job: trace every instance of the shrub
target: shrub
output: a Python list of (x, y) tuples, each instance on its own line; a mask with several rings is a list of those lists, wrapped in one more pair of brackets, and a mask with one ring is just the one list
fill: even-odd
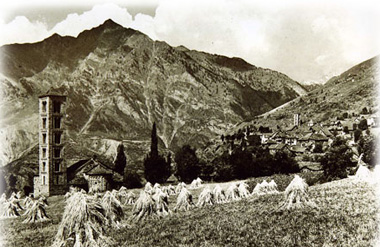
[(128, 189), (137, 188), (141, 188), (142, 186), (141, 180), (139, 175), (135, 172), (127, 169), (126, 170), (124, 174), (124, 184)]
[(339, 178), (343, 178), (347, 177), (347, 168), (353, 166), (352, 161), (351, 163), (352, 152), (345, 142), (345, 140), (341, 138), (337, 138), (332, 144), (328, 151), (327, 151), (325, 155), (321, 160), (321, 165), (324, 172), (324, 177), (327, 181)]
[(200, 168), (199, 164), (199, 160), (195, 152), (195, 150), (188, 145), (184, 145), (175, 155), (175, 161), (177, 165), (177, 175), (180, 179), (182, 181), (186, 183), (189, 183), (200, 175), (201, 168)]

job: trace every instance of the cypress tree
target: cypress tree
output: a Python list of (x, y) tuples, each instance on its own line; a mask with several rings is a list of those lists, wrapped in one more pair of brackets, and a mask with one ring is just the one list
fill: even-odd
[(117, 148), (117, 155), (114, 162), (115, 171), (123, 175), (124, 173), (125, 168), (127, 163), (126, 158), (124, 151), (124, 147), (122, 143), (120, 143)]

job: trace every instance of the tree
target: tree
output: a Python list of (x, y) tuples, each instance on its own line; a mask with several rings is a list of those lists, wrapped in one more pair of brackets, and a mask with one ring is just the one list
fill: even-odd
[(120, 143), (117, 148), (117, 155), (116, 155), (114, 163), (115, 171), (123, 175), (124, 173), (125, 168), (127, 163), (126, 157), (124, 151), (124, 147), (122, 143)]
[(154, 122), (153, 124), (151, 136), (151, 156), (158, 156), (158, 141), (157, 134), (156, 123)]
[(356, 144), (359, 140), (359, 139), (362, 135), (362, 131), (358, 129), (357, 128), (354, 132), (354, 142), (356, 142)]
[(299, 167), (298, 167), (297, 163), (293, 157), (288, 153), (280, 150), (276, 152), (273, 158), (274, 158), (274, 160), (273, 165), (274, 163), (273, 169), (273, 173), (278, 173), (285, 174), (296, 173), (300, 171)]
[(340, 138), (336, 138), (329, 149), (321, 160), (321, 165), (324, 172), (324, 176), (327, 181), (332, 180), (339, 178), (343, 178), (347, 177), (347, 168), (354, 166), (351, 160), (352, 154), (351, 149), (347, 145), (344, 139)]
[(184, 145), (176, 152), (175, 157), (175, 161), (177, 165), (177, 175), (180, 179), (182, 181), (186, 183), (190, 183), (192, 180), (197, 178), (200, 174), (201, 170), (199, 164), (199, 160), (195, 152), (195, 150), (188, 145)]
[(369, 113), (366, 107), (364, 107), (361, 112), (361, 114), (368, 114)]
[(237, 148), (237, 149), (233, 151), (230, 157), (230, 163), (233, 168), (234, 173), (237, 179), (244, 179), (252, 176), (253, 171), (252, 162), (252, 154), (247, 150), (243, 150), (239, 148)]
[(14, 191), (18, 190), (16, 188), (17, 180), (16, 176), (15, 176), (12, 174), (11, 174), (8, 179), (8, 187), (10, 191)]
[(366, 119), (362, 119), (359, 123), (358, 128), (362, 130), (366, 130), (368, 128), (368, 124)]
[(365, 137), (361, 136), (358, 143), (358, 150), (359, 154), (363, 153), (362, 161), (366, 163), (373, 167), (378, 163), (378, 159), (377, 159), (379, 151), (379, 146), (376, 144), (378, 143), (374, 137), (375, 136), (369, 136)]
[(130, 189), (134, 188), (138, 188), (142, 187), (142, 183), (141, 182), (140, 177), (136, 172), (129, 170), (131, 169), (126, 169), (124, 173), (124, 184), (126, 187), (126, 188)]
[(170, 163), (167, 162), (163, 157), (158, 154), (158, 143), (156, 125), (154, 122), (152, 129), (151, 140), (151, 148), (150, 152), (147, 156), (144, 161), (144, 168), (145, 178), (150, 182), (154, 184), (155, 183), (164, 183), (170, 175), (171, 174), (171, 170)]

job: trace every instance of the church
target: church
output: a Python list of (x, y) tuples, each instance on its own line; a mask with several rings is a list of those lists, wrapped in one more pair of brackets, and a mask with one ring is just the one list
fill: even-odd
[(65, 157), (65, 149), (67, 148), (65, 123), (66, 111), (66, 104), (67, 96), (50, 90), (45, 94), (39, 96), (39, 150), (38, 161), (39, 167), (38, 176), (34, 177), (34, 197), (45, 196), (60, 195), (65, 194), (70, 186), (74, 186), (84, 189), (89, 192), (102, 192), (120, 186), (123, 180), (123, 176), (94, 156), (90, 158), (86, 158), (72, 164), (67, 164)]

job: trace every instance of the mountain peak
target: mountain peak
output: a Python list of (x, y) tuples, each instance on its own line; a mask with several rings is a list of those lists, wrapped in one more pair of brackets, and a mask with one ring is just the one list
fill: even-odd
[(110, 28), (119, 27), (123, 27), (123, 26), (117, 23), (111, 19), (106, 20), (103, 24), (99, 25), (101, 26), (106, 27), (112, 27)]

